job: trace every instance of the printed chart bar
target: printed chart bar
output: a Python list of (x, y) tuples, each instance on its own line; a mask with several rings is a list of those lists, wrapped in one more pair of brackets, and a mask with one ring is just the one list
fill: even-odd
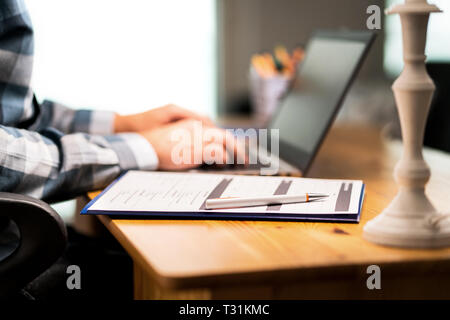
[(231, 183), (232, 179), (227, 179), (225, 178), (218, 184), (208, 196), (200, 207), (199, 210), (206, 210), (206, 200), (210, 199), (219, 198), (223, 193), (230, 183)]
[(353, 184), (351, 183), (342, 183), (340, 189), (337, 200), (336, 201), (335, 211), (347, 211), (349, 210), (350, 200), (351, 200), (352, 188)]
[[(287, 181), (283, 179), (277, 188), (274, 193), (274, 195), (283, 195), (287, 194), (292, 182), (292, 180)], [(271, 204), (273, 205), (268, 205), (266, 210), (269, 211), (280, 211), (282, 205), (280, 204)]]

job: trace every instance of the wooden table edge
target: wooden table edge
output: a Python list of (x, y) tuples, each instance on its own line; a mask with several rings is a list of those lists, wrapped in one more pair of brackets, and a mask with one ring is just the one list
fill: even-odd
[[(124, 248), (133, 260), (136, 263), (152, 277), (161, 286), (167, 289), (191, 289), (220, 286), (226, 283), (227, 286), (246, 285), (254, 285), (263, 282), (272, 284), (276, 283), (281, 284), (288, 284), (293, 281), (303, 280), (309, 282), (319, 279), (323, 280), (346, 276), (350, 278), (357, 276), (366, 276), (366, 268), (372, 263), (346, 263), (345, 260), (342, 264), (329, 266), (325, 265), (314, 265), (310, 267), (290, 267), (267, 270), (254, 270), (247, 272), (222, 272), (201, 275), (197, 274), (178, 276), (158, 271), (152, 267), (150, 263), (144, 259), (137, 249), (125, 237), (121, 230), (113, 224), (113, 219), (105, 215), (98, 215), (97, 217), (102, 223), (115, 237)], [(391, 262), (381, 262), (374, 260), (373, 263), (378, 265), (385, 270), (392, 274), (408, 274), (409, 266), (413, 265), (417, 268), (421, 268), (425, 270), (430, 267), (430, 261), (435, 262), (444, 263), (450, 269), (450, 261), (447, 259), (425, 259), (415, 259)]]

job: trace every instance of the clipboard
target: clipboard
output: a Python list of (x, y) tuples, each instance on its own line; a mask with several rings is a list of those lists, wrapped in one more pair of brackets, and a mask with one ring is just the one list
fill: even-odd
[[(138, 219), (198, 219), (253, 220), (304, 221), (358, 223), (360, 219), (361, 210), (363, 202), (365, 185), (361, 180), (312, 179), (308, 178), (226, 175), (202, 173), (188, 173), (127, 171), (120, 176), (82, 209), (81, 214), (86, 215), (107, 215), (115, 218)], [(204, 203), (208, 199), (245, 193), (253, 195), (258, 194), (287, 194), (306, 189), (310, 192), (317, 192), (311, 188), (325, 190), (332, 193), (330, 197), (322, 203), (283, 204), (244, 208), (207, 210)]]

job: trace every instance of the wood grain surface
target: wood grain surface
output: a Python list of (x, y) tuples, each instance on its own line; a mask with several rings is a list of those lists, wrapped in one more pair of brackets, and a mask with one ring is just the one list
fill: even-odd
[[(382, 268), (385, 279), (391, 279), (391, 297), (404, 297), (397, 288), (412, 279), (427, 286), (433, 297), (450, 296), (450, 268), (450, 248), (430, 250), (400, 249), (377, 246), (362, 239), (362, 229), (365, 223), (381, 212), (395, 194), (396, 186), (392, 176), (392, 171), (401, 151), (401, 143), (389, 141), (383, 138), (380, 130), (376, 128), (341, 126), (332, 128), (307, 177), (321, 178), (362, 179), (367, 185), (360, 224), (295, 222), (192, 220), (119, 220), (99, 215), (101, 221), (126, 249), (135, 262), (136, 297), (175, 297), (169, 290), (183, 292), (179, 297), (191, 297), (189, 289), (200, 294), (192, 296), (205, 298), (244, 297), (334, 297), (353, 296), (359, 292), (361, 297), (373, 297), (377, 293), (370, 293), (365, 286), (367, 265), (376, 264)], [(432, 175), (427, 191), (436, 207), (450, 213), (450, 155), (429, 149), (424, 152), (425, 158), (431, 167)], [(166, 294), (142, 294), (142, 286), (147, 286), (147, 291), (153, 286), (167, 290)], [(419, 286), (416, 293), (411, 288), (407, 297), (421, 297), (427, 289)], [(88, 196), (92, 198), (99, 192), (92, 192)], [(359, 291), (355, 289), (355, 285), (361, 287)], [(205, 294), (204, 288), (211, 288)], [(256, 296), (251, 293), (258, 292)]]

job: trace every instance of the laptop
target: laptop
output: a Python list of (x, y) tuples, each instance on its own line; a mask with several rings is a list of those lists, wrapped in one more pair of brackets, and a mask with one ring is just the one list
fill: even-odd
[[(256, 156), (258, 161), (245, 167), (241, 165), (226, 166), (219, 169), (217, 166), (203, 166), (200, 171), (205, 171), (238, 174), (268, 174), (305, 176), (319, 148), (344, 101), (345, 97), (359, 70), (376, 36), (374, 32), (364, 31), (319, 31), (314, 33), (307, 45), (305, 58), (297, 72), (297, 79), (280, 103), (277, 111), (264, 128), (267, 129), (267, 150), (261, 153), (261, 147), (250, 146), (247, 152)], [(274, 132), (277, 136), (278, 147), (275, 153), (272, 139)], [(276, 170), (268, 170), (275, 166)]]

